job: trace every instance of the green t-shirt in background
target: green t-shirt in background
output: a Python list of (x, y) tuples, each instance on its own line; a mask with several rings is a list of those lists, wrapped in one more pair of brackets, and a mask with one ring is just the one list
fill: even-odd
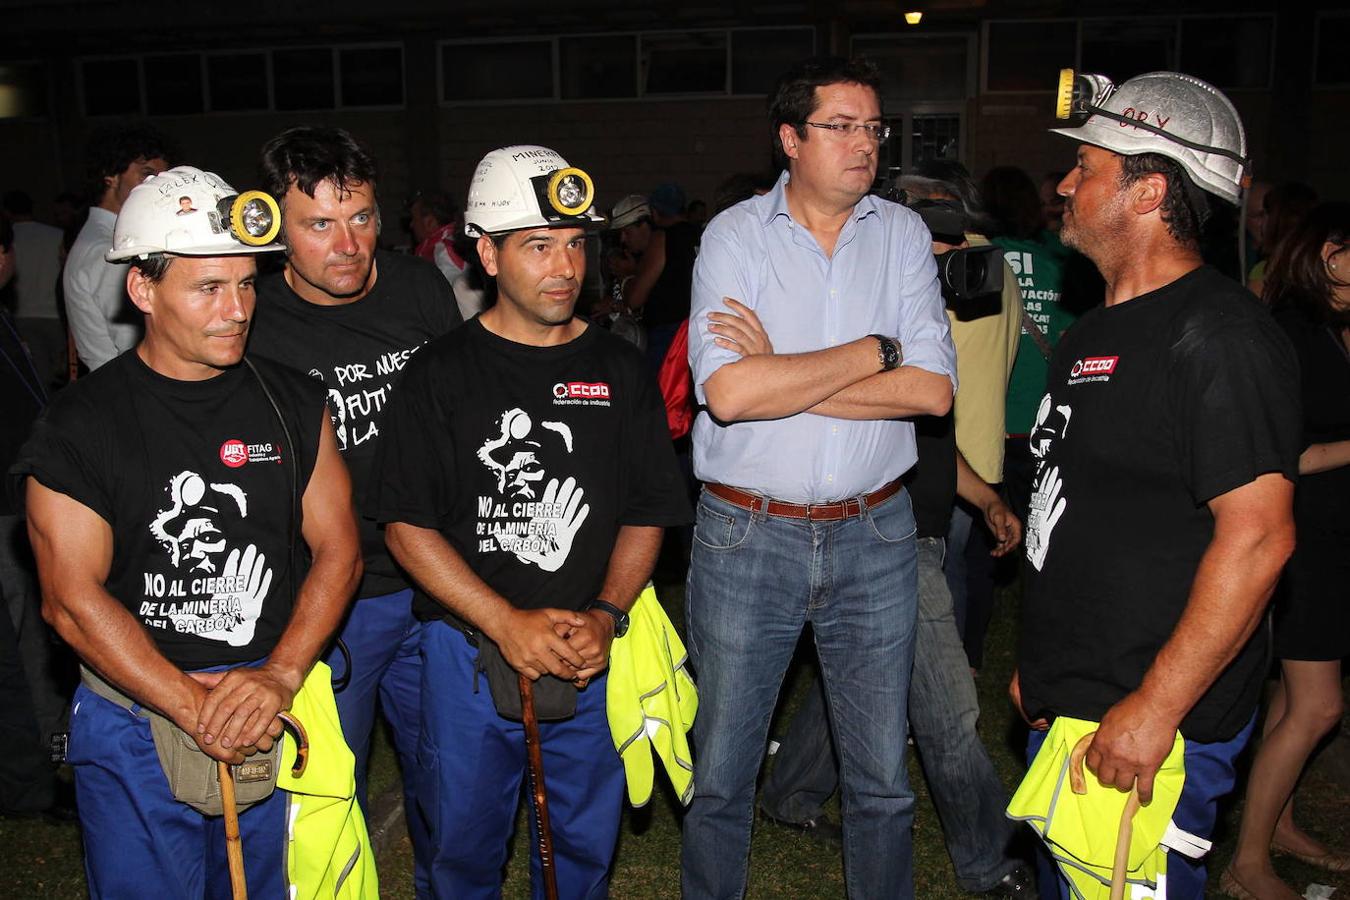
[[(1053, 232), (1045, 230), (1032, 239), (994, 238), (990, 242), (1004, 250), (1004, 256), (1018, 281), (1024, 308), (1029, 317), (1043, 331), (1051, 349), (1077, 317), (1061, 305), (1065, 263), (1071, 253)], [(1030, 431), (1038, 405), (1045, 392), (1048, 364), (1036, 340), (1027, 332), (1024, 324), (1019, 341), (1015, 363), (1009, 381), (1006, 404), (1006, 430), (1008, 434), (1026, 434)]]

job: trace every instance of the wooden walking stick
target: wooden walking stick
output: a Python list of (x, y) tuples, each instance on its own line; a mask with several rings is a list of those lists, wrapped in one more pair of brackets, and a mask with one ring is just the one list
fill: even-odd
[[(1123, 900), (1132, 832), (1133, 817), (1140, 808), (1137, 783), (1132, 787), (1119, 823), (1112, 872), (1112, 877), (1109, 896), (1111, 900)], [(1082, 736), (1070, 753), (1069, 778), (1072, 792), (1081, 795), (1087, 791), (1083, 767), (1084, 759), (1095, 732)]]
[(532, 796), (542, 875), (547, 900), (558, 900), (558, 893), (554, 861), (538, 722), (534, 706), (533, 683), (523, 674), (518, 676), (527, 753), (527, 769)]
[(227, 857), (233, 900), (247, 900), (247, 892), (240, 830), (236, 802), (233, 776), (229, 764), (218, 760), (218, 769), (225, 823), (225, 834)]

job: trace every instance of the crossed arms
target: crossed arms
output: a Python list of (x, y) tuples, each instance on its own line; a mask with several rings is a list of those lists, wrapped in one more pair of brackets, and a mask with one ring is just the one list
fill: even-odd
[(730, 312), (709, 312), (709, 330), (716, 345), (739, 354), (740, 358), (717, 369), (703, 384), (710, 413), (722, 422), (783, 418), (803, 412), (838, 418), (864, 420), (947, 414), (952, 402), (953, 386), (948, 377), (905, 364), (889, 372), (881, 372), (877, 339), (868, 336), (838, 346), (806, 353), (776, 354), (769, 337), (754, 310), (731, 298), (722, 298)]

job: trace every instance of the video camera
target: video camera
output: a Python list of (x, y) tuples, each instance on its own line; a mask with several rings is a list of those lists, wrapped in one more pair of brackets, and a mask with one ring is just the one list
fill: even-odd
[[(935, 256), (942, 293), (948, 303), (973, 299), (1002, 291), (1004, 278), (1001, 249), (993, 245), (952, 249)], [(966, 240), (965, 233), (970, 223), (959, 201), (919, 199), (910, 196), (904, 189), (893, 186), (882, 194), (883, 198), (905, 205), (919, 214), (936, 241), (952, 244), (961, 244)]]

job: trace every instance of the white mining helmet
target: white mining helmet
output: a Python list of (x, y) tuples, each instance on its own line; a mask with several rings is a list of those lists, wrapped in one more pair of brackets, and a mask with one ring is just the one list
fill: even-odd
[(1056, 133), (1124, 155), (1154, 152), (1178, 162), (1199, 188), (1239, 205), (1243, 190), (1249, 184), (1247, 146), (1241, 119), (1230, 100), (1210, 84), (1188, 75), (1171, 72), (1151, 72), (1128, 80), (1118, 87), (1102, 75), (1076, 75), (1072, 69), (1061, 70), (1056, 117), (1079, 122), (1075, 127), (1050, 129)]
[(122, 262), (161, 253), (189, 256), (223, 256), (284, 250), (284, 246), (274, 241), (282, 227), (279, 206), (269, 194), (255, 190), (241, 194), (215, 174), (189, 166), (179, 166), (145, 179), (130, 192), (120, 211), (115, 224), (112, 248), (105, 254), (108, 262)]
[(594, 211), (594, 184), (586, 171), (570, 166), (555, 150), (535, 145), (515, 145), (491, 151), (478, 164), (470, 186), (465, 213), (465, 233), (471, 237), (542, 227), (596, 227), (605, 219)]

